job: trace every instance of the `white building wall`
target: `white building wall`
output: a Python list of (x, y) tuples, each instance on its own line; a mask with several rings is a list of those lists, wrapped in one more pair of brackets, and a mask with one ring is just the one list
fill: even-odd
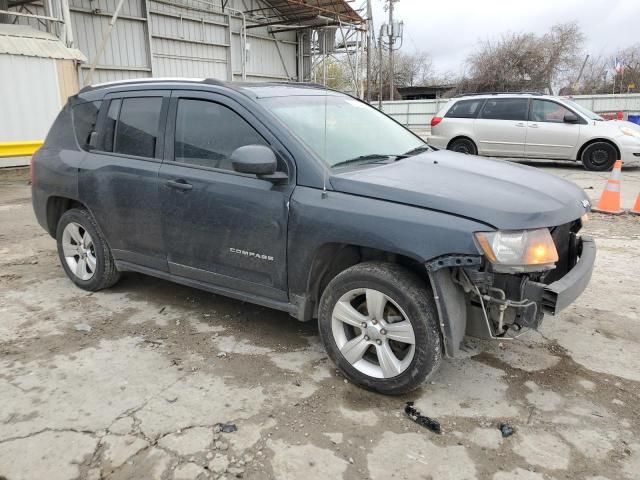
[[(1, 54), (0, 59), (0, 72), (4, 93), (0, 100), (0, 141), (5, 142), (35, 141), (44, 139), (49, 129), (61, 107), (56, 66), (54, 59)], [(13, 158), (0, 158), (0, 167), (24, 165), (28, 162), (28, 158), (17, 157)]]

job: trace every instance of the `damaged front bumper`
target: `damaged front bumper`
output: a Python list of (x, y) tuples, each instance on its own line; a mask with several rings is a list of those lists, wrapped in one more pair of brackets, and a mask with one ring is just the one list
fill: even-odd
[(438, 309), (446, 356), (455, 356), (465, 334), (476, 337), (498, 339), (513, 338), (526, 329), (537, 329), (546, 313), (554, 315), (575, 301), (585, 289), (589, 282), (593, 271), (596, 254), (595, 242), (591, 237), (565, 232), (571, 240), (565, 242), (556, 270), (548, 273), (516, 274), (494, 273), (482, 261), (481, 257), (471, 256), (452, 256), (442, 257), (426, 264)]

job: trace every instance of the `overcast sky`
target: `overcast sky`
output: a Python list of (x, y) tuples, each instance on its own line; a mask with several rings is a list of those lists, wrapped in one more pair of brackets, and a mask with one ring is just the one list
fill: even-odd
[[(432, 56), (434, 67), (440, 73), (447, 71), (462, 72), (464, 60), (476, 47), (479, 41), (498, 36), (506, 32), (525, 32), (544, 33), (555, 23), (577, 21), (586, 37), (585, 52), (592, 55), (609, 54), (619, 48), (640, 42), (640, 0), (400, 0), (394, 7), (394, 17), (405, 22), (403, 51), (424, 50)], [(372, 0), (377, 33), (380, 23), (387, 23), (388, 13), (383, 10), (384, 0)]]

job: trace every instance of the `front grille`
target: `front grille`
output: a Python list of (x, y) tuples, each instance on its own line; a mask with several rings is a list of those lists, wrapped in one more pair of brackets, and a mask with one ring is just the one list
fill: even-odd
[(545, 275), (544, 279), (544, 283), (549, 284), (561, 278), (576, 265), (578, 255), (577, 246), (577, 233), (581, 227), (581, 223), (579, 219), (550, 229), (552, 237), (558, 253), (559, 259), (555, 268)]

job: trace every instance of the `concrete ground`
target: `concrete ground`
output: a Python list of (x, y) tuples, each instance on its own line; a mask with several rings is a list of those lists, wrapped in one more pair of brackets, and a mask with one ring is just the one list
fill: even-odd
[[(466, 339), (464, 358), (446, 361), (434, 380), (405, 397), (387, 397), (367, 392), (343, 380), (322, 350), (314, 323), (302, 324), (281, 313), (136, 274), (127, 274), (114, 288), (93, 294), (78, 289), (66, 278), (58, 262), (54, 241), (37, 226), (31, 210), (29, 189), (24, 182), (0, 181), (0, 479), (204, 479), (208, 478), (293, 479), (544, 479), (634, 480), (640, 477), (640, 319), (638, 286), (640, 282), (640, 217), (594, 215), (586, 230), (597, 238), (599, 252), (594, 277), (584, 296), (559, 316), (547, 318), (540, 332), (529, 332), (516, 341), (488, 342)], [(577, 166), (545, 164), (545, 169), (578, 182), (595, 199), (608, 175), (588, 173)], [(441, 422), (444, 434), (438, 436), (410, 421), (403, 413), (404, 402), (414, 400), (418, 409)], [(624, 205), (629, 207), (640, 188), (640, 170), (630, 169), (623, 174)], [(497, 426), (508, 421), (516, 430), (510, 438), (502, 438)], [(220, 432), (219, 422), (236, 424), (237, 432)]]

